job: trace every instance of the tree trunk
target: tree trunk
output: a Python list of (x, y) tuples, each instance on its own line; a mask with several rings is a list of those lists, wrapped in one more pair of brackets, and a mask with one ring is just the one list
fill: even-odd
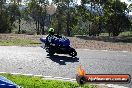
[(38, 16), (38, 20), (37, 24), (38, 22), (37, 26), (38, 26), (37, 30), (37, 34), (40, 34), (40, 28), (39, 30), (40, 26), (39, 18)]
[(46, 9), (46, 3), (45, 5), (45, 9), (44, 7), (45, 12), (44, 15), (44, 19), (42, 16), (43, 20), (43, 24), (42, 33), (43, 36), (45, 34), (45, 30), (44, 32), (45, 28), (45, 24), (46, 12), (47, 14)]
[(41, 23), (43, 23), (42, 28), (42, 35), (46, 34), (45, 33), (44, 31), (45, 23), (45, 17), (42, 17), (43, 21), (42, 19), (43, 22)]
[(70, 36), (70, 32), (69, 23), (70, 16), (69, 18), (69, 13), (66, 15), (68, 15), (67, 18), (67, 36)]
[(0, 7), (0, 14), (2, 14), (2, 2), (1, 0)]
[(12, 31), (10, 27), (9, 32), (10, 34)]
[[(34, 24), (36, 24), (36, 28), (37, 34), (39, 34), (38, 23), (39, 25), (38, 20), (39, 19), (36, 19), (36, 23)], [(37, 18), (37, 17), (36, 16), (36, 18)]]
[[(58, 25), (57, 31), (57, 35), (59, 35), (61, 30), (61, 21), (58, 17)], [(61, 16), (57, 16), (59, 17)]]
[(42, 28), (42, 35), (44, 35), (45, 34), (44, 29), (44, 25)]
[(19, 27), (18, 34), (20, 34), (21, 28), (20, 23), (21, 25), (21, 19), (19, 17)]
[(70, 36), (70, 31), (69, 22), (70, 18), (69, 9), (69, 0), (68, 1), (67, 5), (68, 3), (68, 8), (67, 19), (67, 36)]
[(36, 29), (38, 35), (38, 32), (37, 21), (35, 23), (36, 25)]

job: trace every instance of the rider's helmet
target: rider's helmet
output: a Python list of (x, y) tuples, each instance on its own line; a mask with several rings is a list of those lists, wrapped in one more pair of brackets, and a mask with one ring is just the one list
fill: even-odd
[(49, 28), (48, 32), (50, 35), (54, 35), (54, 28)]

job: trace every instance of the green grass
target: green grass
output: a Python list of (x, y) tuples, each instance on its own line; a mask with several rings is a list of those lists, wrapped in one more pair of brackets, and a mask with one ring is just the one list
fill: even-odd
[(41, 43), (28, 39), (12, 39), (10, 40), (0, 40), (0, 45), (3, 46), (11, 46), (18, 45), (22, 46), (29, 45), (37, 45)]
[(100, 36), (105, 36), (103, 37), (108, 36), (110, 35), (107, 33), (101, 33)]
[[(127, 32), (123, 32), (119, 34), (119, 36), (124, 37), (132, 37), (132, 31), (125, 31)], [(109, 34), (107, 33), (101, 33), (100, 36), (109, 36)]]
[(128, 31), (120, 33), (119, 37), (120, 36), (129, 37), (132, 37), (132, 31)]
[(18, 85), (23, 87), (26, 88), (96, 88), (96, 86), (86, 84), (86, 85), (81, 86), (76, 83), (68, 82), (53, 80), (45, 80), (40, 77), (27, 76), (19, 75), (4, 74), (0, 74), (1, 75), (12, 81)]

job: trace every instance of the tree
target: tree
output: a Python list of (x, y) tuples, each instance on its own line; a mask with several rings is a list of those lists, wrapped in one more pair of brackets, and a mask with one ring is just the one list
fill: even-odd
[(53, 3), (57, 5), (57, 10), (55, 15), (56, 15), (58, 22), (57, 31), (58, 35), (61, 31), (65, 31), (65, 32), (67, 36), (71, 36), (71, 34), (73, 27), (72, 28), (73, 24), (73, 21), (71, 19), (75, 18), (71, 16), (76, 16), (74, 14), (75, 10), (75, 6), (73, 0), (53, 0)]
[(130, 21), (129, 21), (127, 16), (126, 16), (125, 12), (127, 9), (127, 5), (126, 4), (121, 2), (117, 0), (116, 2), (114, 1), (110, 1), (105, 4), (104, 9), (104, 16), (106, 23), (106, 28), (109, 33), (109, 35), (114, 36), (118, 36), (126, 27), (129, 28), (130, 26)]
[[(21, 23), (21, 14), (20, 9), (18, 13), (19, 24), (19, 28), (18, 32), (20, 35), (21, 29), (21, 25), (20, 27)], [(17, 0), (18, 7), (19, 5), (20, 7), (22, 0)]]
[(10, 25), (10, 18), (8, 14), (8, 12), (5, 6), (4, 7), (5, 0), (1, 0), (0, 3), (0, 20), (1, 18), (0, 23), (0, 33), (6, 33), (10, 32), (10, 30), (14, 29), (11, 27), (14, 27)]
[[(61, 32), (64, 30), (65, 30), (67, 22), (66, 24), (66, 16), (67, 18), (66, 14), (67, 16), (66, 11), (67, 10), (66, 1), (64, 0), (53, 0), (53, 3), (57, 6), (56, 11), (56, 13), (54, 15), (55, 19), (54, 17), (53, 25), (57, 28), (54, 29), (57, 29), (57, 34), (63, 33)], [(56, 21), (56, 20), (57, 20), (58, 21)], [(57, 22), (57, 25), (56, 23)]]
[[(42, 12), (40, 13), (41, 15), (41, 19), (42, 19), (40, 23), (41, 23), (40, 27), (41, 25), (42, 34), (45, 34), (45, 30), (46, 22), (45, 22), (47, 15), (47, 8), (49, 4), (49, 1), (47, 0), (39, 0), (39, 4), (40, 3), (42, 8)], [(44, 15), (43, 16), (43, 14), (44, 14)]]
[(67, 0), (67, 35), (70, 36), (70, 29), (69, 25), (70, 21), (70, 10), (69, 12), (70, 8), (70, 5), (69, 7), (70, 2), (71, 1)]
[[(7, 8), (9, 16), (10, 16), (10, 20), (11, 26), (13, 25), (16, 20), (18, 20), (19, 22), (19, 28), (18, 33), (20, 33), (20, 21), (22, 20), (20, 20), (21, 14), (19, 8), (19, 6), (18, 5), (13, 3), (14, 4), (10, 4), (8, 8)], [(10, 30), (10, 32), (11, 32), (11, 31)]]
[(39, 27), (40, 24), (39, 19), (39, 14), (40, 16), (41, 9), (39, 5), (37, 0), (31, 0), (28, 4), (29, 13), (31, 16), (35, 21), (36, 26), (37, 34), (40, 34), (40, 30), (39, 29), (40, 25)]
[(46, 12), (47, 8), (48, 3), (49, 4), (48, 0), (32, 0), (28, 3), (29, 13), (32, 18), (33, 18), (36, 23), (36, 26), (37, 34), (41, 34), (39, 33), (44, 34), (45, 34), (45, 29), (44, 28), (46, 25), (46, 21), (45, 21), (47, 18), (47, 10)]
[[(79, 26), (81, 26), (80, 30), (83, 30), (85, 35), (89, 34), (90, 36), (94, 36), (99, 33), (98, 30), (98, 28), (100, 18), (100, 14), (97, 14), (101, 12), (98, 11), (100, 11), (100, 8), (99, 10), (95, 8), (97, 8), (97, 4), (95, 2), (91, 1), (83, 0), (85, 1), (82, 1), (80, 6), (77, 6), (79, 15), (80, 15), (80, 21), (81, 25)], [(93, 10), (97, 10), (98, 12), (93, 12), (95, 11)], [(82, 25), (85, 24), (87, 25)], [(99, 4), (98, 7), (99, 8)], [(95, 27), (96, 25), (97, 27)]]
[(8, 14), (7, 15), (6, 11), (3, 11), (1, 15), (0, 13), (0, 20), (1, 18), (0, 22), (1, 26), (0, 24), (0, 33), (9, 33), (10, 31), (11, 29), (12, 31), (12, 25), (11, 27), (10, 22)]

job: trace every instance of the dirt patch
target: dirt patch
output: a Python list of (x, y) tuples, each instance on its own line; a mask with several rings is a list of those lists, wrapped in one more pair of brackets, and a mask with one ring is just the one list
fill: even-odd
[(75, 48), (90, 49), (104, 50), (108, 50), (121, 51), (132, 51), (132, 43), (119, 43), (107, 42), (95, 40), (90, 40), (82, 39), (75, 37), (74, 38), (70, 38), (72, 46)]
[[(132, 43), (120, 42), (114, 42), (115, 40), (111, 38), (111, 41), (108, 41), (108, 38), (106, 39), (107, 41), (102, 40), (98, 38), (97, 39), (93, 38), (88, 38), (84, 37), (86, 38), (72, 37), (67, 37), (69, 38), (71, 42), (71, 46), (77, 49), (79, 48), (84, 49), (104, 50), (108, 50), (121, 51), (132, 51)], [(32, 35), (16, 34), (0, 34), (0, 40), (6, 40), (21, 39), (30, 39), (37, 42), (41, 42), (39, 40), (40, 37), (46, 37), (46, 35)], [(40, 46), (40, 44), (35, 44), (32, 46)], [(33, 45), (28, 45), (31, 46)], [(120, 39), (122, 39), (121, 37)]]

